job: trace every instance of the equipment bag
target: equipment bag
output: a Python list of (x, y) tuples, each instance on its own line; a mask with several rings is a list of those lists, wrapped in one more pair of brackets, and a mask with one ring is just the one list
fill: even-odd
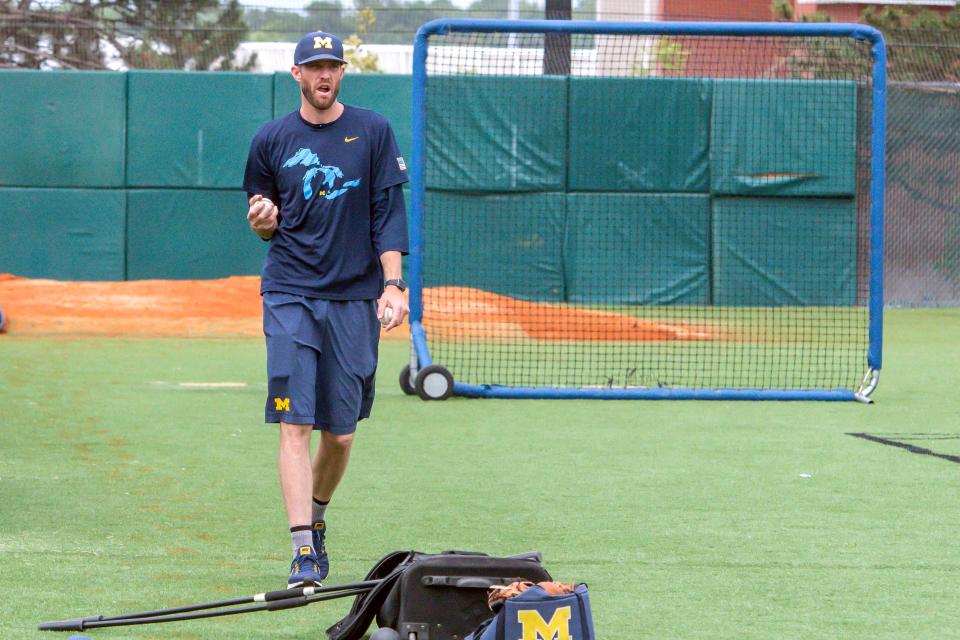
[(542, 566), (540, 553), (533, 553), (510, 557), (492, 557), (482, 553), (455, 551), (446, 551), (439, 554), (411, 552), (390, 554), (379, 562), (366, 578), (383, 580), (371, 593), (358, 595), (349, 614), (327, 630), (329, 640), (360, 640), (375, 617), (379, 626), (395, 629), (403, 640), (461, 640), (482, 621), (490, 615), (486, 598), (487, 589), (492, 586), (509, 584), (518, 580), (537, 582), (552, 579)]
[(573, 593), (562, 595), (550, 595), (540, 586), (532, 586), (522, 593), (503, 602), (494, 616), (488, 619), (467, 636), (464, 640), (535, 640), (539, 638), (565, 640), (595, 640), (590, 604), (586, 583), (577, 584)]
[(576, 586), (573, 593), (562, 595), (550, 595), (539, 586), (534, 585), (519, 595), (511, 598), (498, 607), (495, 616), (484, 621), (463, 640), (506, 640), (535, 638), (558, 638), (562, 640), (595, 640), (593, 632), (593, 616), (590, 612), (590, 597), (587, 592), (587, 585), (581, 583)]

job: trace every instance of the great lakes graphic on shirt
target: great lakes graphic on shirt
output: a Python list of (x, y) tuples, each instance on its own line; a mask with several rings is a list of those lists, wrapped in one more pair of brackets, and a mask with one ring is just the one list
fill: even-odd
[[(296, 153), (284, 162), (283, 168), (291, 168), (299, 166), (309, 167), (303, 178), (303, 192), (305, 200), (309, 200), (315, 195), (321, 196), (328, 200), (332, 200), (347, 192), (349, 188), (358, 186), (361, 182), (360, 178), (343, 182), (336, 188), (337, 181), (344, 178), (342, 171), (339, 167), (321, 164), (317, 155), (308, 148), (300, 148)], [(322, 173), (320, 182), (324, 188), (315, 192), (313, 183), (315, 178)]]

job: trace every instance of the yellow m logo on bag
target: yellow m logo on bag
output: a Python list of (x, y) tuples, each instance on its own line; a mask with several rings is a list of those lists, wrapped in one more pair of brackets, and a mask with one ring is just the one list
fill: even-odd
[(290, 411), (290, 398), (284, 398), (274, 397), (275, 405), (275, 411)]
[(572, 640), (570, 633), (571, 606), (557, 608), (549, 622), (545, 621), (537, 610), (521, 610), (517, 612), (519, 623), (522, 629), (522, 636), (519, 640)]
[(314, 49), (318, 49), (323, 48), (328, 49), (332, 49), (332, 41), (330, 37), (314, 36)]

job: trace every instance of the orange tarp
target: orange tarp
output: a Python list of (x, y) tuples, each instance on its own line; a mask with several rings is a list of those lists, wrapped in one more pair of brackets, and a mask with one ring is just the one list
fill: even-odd
[[(114, 282), (80, 282), (22, 278), (0, 273), (0, 306), (7, 317), (8, 334), (151, 337), (156, 336), (196, 337), (262, 336), (259, 276), (239, 276), (213, 280), (149, 280)], [(663, 323), (622, 314), (567, 306), (523, 301), (475, 289), (442, 286), (424, 291), (425, 326), (431, 339), (483, 338), (492, 340), (520, 338), (551, 341), (597, 341), (709, 340), (719, 337), (714, 328), (675, 322)], [(407, 323), (382, 337), (390, 339), (410, 339)]]

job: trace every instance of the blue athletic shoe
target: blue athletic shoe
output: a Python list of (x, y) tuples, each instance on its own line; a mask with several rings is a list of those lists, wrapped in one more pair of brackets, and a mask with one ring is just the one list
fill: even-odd
[(322, 579), (326, 576), (320, 574), (317, 558), (310, 546), (301, 546), (291, 564), (290, 575), (288, 579), (288, 588), (313, 585), (320, 586)]
[(325, 548), (325, 538), (326, 528), (325, 521), (322, 520), (313, 524), (313, 543), (316, 554), (318, 568), (321, 579), (325, 579), (329, 573), (329, 562), (328, 555)]

